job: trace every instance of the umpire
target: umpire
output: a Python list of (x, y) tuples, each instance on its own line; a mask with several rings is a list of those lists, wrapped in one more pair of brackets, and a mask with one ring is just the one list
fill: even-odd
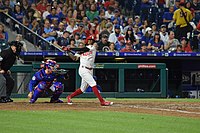
[(10, 47), (7, 49), (3, 50), (0, 54), (0, 103), (13, 102), (13, 101), (10, 97), (12, 91), (14, 87), (14, 80), (11, 75), (11, 73), (9, 69), (12, 67), (16, 60), (16, 57), (18, 57), (21, 51), (23, 44), (17, 41), (13, 41), (9, 43)]

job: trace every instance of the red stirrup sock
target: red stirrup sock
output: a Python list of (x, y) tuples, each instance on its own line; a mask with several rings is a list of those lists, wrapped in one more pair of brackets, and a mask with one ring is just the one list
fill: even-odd
[(80, 88), (78, 89), (69, 96), (72, 98), (83, 93)]
[(96, 86), (93, 86), (92, 89), (94, 93), (101, 103), (105, 101), (104, 100), (100, 94)]

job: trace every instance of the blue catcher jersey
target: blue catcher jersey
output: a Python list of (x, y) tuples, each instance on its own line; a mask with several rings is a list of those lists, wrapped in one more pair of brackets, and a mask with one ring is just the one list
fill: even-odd
[(55, 78), (57, 78), (55, 74), (56, 73), (48, 74), (48, 76), (45, 72), (44, 68), (35, 73), (35, 75), (34, 75), (29, 83), (29, 90), (30, 92), (34, 90), (34, 87), (38, 85), (39, 82), (44, 81), (45, 82), (47, 87), (50, 87), (51, 86), (53, 81), (54, 81)]

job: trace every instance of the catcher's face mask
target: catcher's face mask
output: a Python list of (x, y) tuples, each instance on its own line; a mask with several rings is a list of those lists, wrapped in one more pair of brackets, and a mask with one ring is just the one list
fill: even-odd
[(49, 69), (50, 72), (55, 71), (56, 71), (59, 65), (56, 63), (56, 61), (51, 60), (47, 60), (45, 64), (45, 68), (48, 69)]

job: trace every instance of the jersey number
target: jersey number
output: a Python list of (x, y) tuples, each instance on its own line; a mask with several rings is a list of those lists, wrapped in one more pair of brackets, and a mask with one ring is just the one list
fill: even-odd
[[(180, 17), (184, 17), (183, 14), (183, 12), (180, 12)], [(187, 12), (184, 12), (185, 16), (187, 16)]]

